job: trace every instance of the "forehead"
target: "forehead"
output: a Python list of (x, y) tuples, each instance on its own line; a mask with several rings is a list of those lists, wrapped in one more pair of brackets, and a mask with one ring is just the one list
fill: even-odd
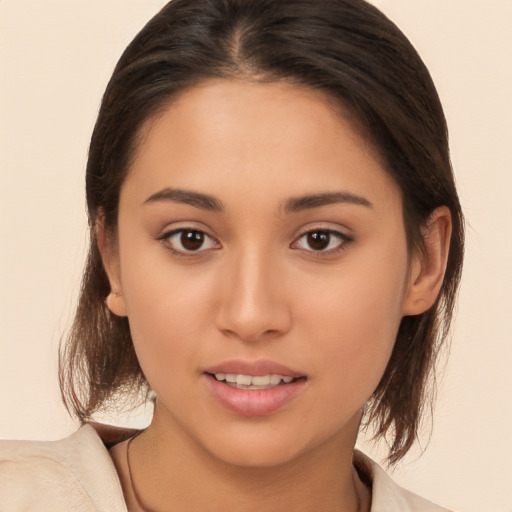
[(126, 184), (134, 183), (137, 191), (148, 195), (160, 188), (171, 186), (205, 190), (222, 195), (228, 187), (239, 186), (238, 192), (254, 196), (258, 191), (266, 196), (272, 191), (289, 191), (289, 195), (299, 195), (307, 191), (349, 188), (356, 194), (364, 190), (396, 195), (397, 188), (394, 182), (381, 166), (379, 157), (370, 143), (355, 126), (344, 107), (324, 93), (285, 83), (257, 83), (238, 80), (211, 80), (187, 90), (169, 104), (160, 114), (145, 125)]

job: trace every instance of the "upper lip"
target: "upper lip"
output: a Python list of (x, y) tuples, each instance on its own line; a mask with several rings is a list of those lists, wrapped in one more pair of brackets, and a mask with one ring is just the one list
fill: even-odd
[(275, 375), (289, 376), (295, 378), (302, 377), (306, 375), (297, 372), (279, 363), (273, 361), (261, 359), (252, 361), (239, 359), (241, 360), (231, 360), (206, 368), (203, 372), (212, 374), (221, 373), (256, 376)]

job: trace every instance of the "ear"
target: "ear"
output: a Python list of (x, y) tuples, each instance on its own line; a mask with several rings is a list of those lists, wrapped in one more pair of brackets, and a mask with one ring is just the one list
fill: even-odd
[(435, 209), (422, 230), (424, 245), (424, 251), (418, 251), (412, 258), (408, 289), (404, 300), (403, 311), (404, 316), (421, 314), (430, 308), (436, 300), (444, 278), (447, 262), (452, 229), (452, 220), (450, 210), (445, 205)]
[(105, 227), (104, 218), (102, 214), (98, 214), (95, 225), (97, 244), (110, 285), (111, 291), (104, 301), (111, 312), (118, 316), (127, 316), (126, 307), (121, 284), (120, 274), (119, 253), (116, 241), (112, 235)]

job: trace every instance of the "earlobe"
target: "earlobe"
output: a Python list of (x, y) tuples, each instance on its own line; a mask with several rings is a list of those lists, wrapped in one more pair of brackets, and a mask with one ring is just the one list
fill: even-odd
[(111, 291), (104, 301), (106, 305), (112, 313), (118, 316), (126, 316), (126, 305), (124, 299), (120, 278), (119, 261), (119, 257), (117, 248), (115, 242), (106, 230), (104, 222), (103, 215), (100, 213), (97, 217), (95, 225), (96, 238), (103, 265), (110, 284)]
[(419, 251), (412, 259), (408, 290), (404, 300), (403, 311), (403, 316), (417, 315), (426, 311), (435, 303), (443, 281), (447, 263), (452, 229), (452, 222), (450, 210), (444, 205), (434, 210), (423, 229), (424, 251)]
[(105, 300), (106, 305), (111, 312), (118, 316), (126, 316), (126, 309), (123, 295), (118, 292), (111, 291)]

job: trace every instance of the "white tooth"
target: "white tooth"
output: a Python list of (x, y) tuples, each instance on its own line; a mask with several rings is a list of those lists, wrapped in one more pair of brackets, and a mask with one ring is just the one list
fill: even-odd
[(248, 389), (257, 390), (261, 390), (272, 389), (273, 387), (273, 386), (269, 384), (269, 385), (260, 386), (254, 385), (252, 385), (244, 388)]
[(252, 384), (258, 386), (265, 386), (270, 384), (271, 382), (271, 377), (268, 375), (264, 376), (253, 376), (252, 379)]
[(248, 375), (237, 375), (236, 378), (236, 383), (240, 385), (240, 384), (249, 386), (250, 384), (251, 386), (252, 378), (252, 377)]
[(216, 372), (215, 377), (218, 381), (222, 381), (226, 379), (226, 374), (224, 373), (217, 373)]
[(293, 381), (293, 377), (287, 376), (282, 376), (282, 379), (284, 383), (289, 383)]
[(277, 375), (271, 375), (270, 378), (270, 384), (275, 386), (279, 384), (281, 380), (281, 376)]
[(237, 379), (237, 375), (235, 374), (225, 374), (225, 380), (230, 383), (235, 383)]

